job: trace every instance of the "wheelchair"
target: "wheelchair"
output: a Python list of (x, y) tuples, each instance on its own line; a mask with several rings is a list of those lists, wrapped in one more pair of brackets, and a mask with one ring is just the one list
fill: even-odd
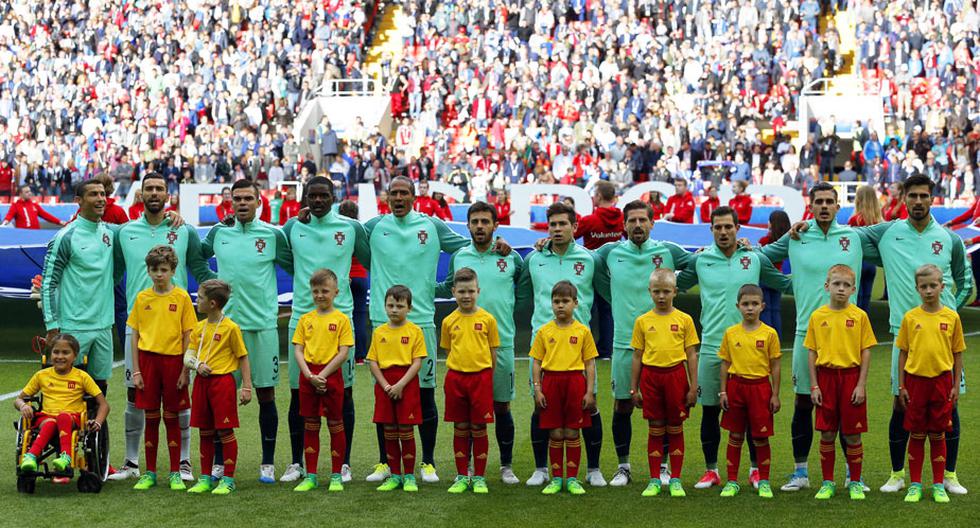
[[(13, 424), (16, 431), (16, 452), (15, 461), (17, 480), (17, 492), (29, 494), (34, 493), (37, 479), (72, 478), (78, 470), (77, 488), (80, 493), (99, 493), (108, 475), (109, 467), (109, 436), (108, 424), (104, 423), (98, 431), (93, 431), (88, 424), (89, 416), (95, 417), (98, 406), (95, 397), (87, 395), (83, 398), (86, 407), (79, 417), (80, 427), (72, 431), (71, 466), (62, 471), (56, 471), (47, 461), (59, 455), (61, 450), (58, 435), (53, 435), (50, 442), (41, 450), (41, 455), (37, 457), (38, 469), (32, 472), (21, 471), (20, 467), (23, 457), (29, 450), (38, 432), (32, 423), (21, 415)], [(39, 394), (24, 401), (33, 407), (35, 414), (43, 411), (43, 401)], [(47, 366), (46, 356), (42, 356), (42, 365)]]

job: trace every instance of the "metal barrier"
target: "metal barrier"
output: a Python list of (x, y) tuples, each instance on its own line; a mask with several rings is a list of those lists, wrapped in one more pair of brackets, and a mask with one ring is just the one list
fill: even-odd
[(375, 96), (384, 94), (384, 88), (382, 84), (372, 77), (367, 77), (358, 79), (349, 78), (333, 79), (324, 80), (314, 94), (322, 97), (339, 96)]

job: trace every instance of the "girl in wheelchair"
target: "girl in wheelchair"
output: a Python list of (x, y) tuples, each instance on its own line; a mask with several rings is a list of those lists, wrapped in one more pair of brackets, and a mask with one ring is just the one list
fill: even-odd
[[(102, 426), (109, 412), (109, 406), (101, 390), (87, 372), (73, 367), (79, 351), (79, 342), (71, 334), (59, 334), (53, 338), (49, 355), (51, 366), (36, 372), (15, 400), (14, 405), (21, 415), (37, 429), (37, 435), (28, 452), (23, 456), (20, 469), (26, 472), (38, 471), (38, 458), (57, 432), (62, 453), (50, 462), (53, 469), (60, 472), (72, 466), (72, 431), (81, 427), (80, 418), (87, 408), (82, 398), (87, 394), (93, 396), (98, 406), (95, 418), (88, 421), (90, 431), (98, 431)], [(36, 411), (34, 405), (25, 400), (31, 399), (39, 393), (42, 399), (42, 407)]]

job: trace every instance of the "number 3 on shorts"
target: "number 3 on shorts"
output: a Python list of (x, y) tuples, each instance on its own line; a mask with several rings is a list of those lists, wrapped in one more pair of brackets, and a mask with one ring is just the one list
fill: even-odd
[(273, 375), (277, 377), (279, 373), (279, 369), (280, 359), (277, 354), (276, 356), (273, 356)]

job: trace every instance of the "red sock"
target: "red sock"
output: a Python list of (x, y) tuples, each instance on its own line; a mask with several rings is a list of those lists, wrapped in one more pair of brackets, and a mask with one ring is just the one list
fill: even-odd
[(908, 448), (908, 458), (910, 479), (911, 483), (917, 483), (921, 484), (922, 480), (921, 476), (924, 460), (925, 443), (926, 433), (910, 433)]
[(768, 438), (756, 440), (754, 442), (758, 463), (759, 475), (760, 480), (768, 481), (770, 478), (771, 454), (771, 448)]
[(665, 427), (661, 426), (654, 426), (650, 425), (648, 431), (648, 457), (650, 468), (651, 479), (655, 478), (659, 478), (661, 465), (663, 460), (663, 451), (665, 431)]
[(39, 426), (37, 436), (29, 451), (32, 454), (36, 457), (40, 456), (43, 449), (49, 442), (58, 428), (56, 420), (47, 418), (43, 420)]
[(471, 432), (473, 443), (474, 476), (484, 477), (488, 458), (489, 444), (487, 429), (482, 429), (473, 429)]
[(319, 418), (309, 418), (304, 421), (304, 455), (306, 467), (306, 471), (313, 474), (317, 473), (318, 462), (320, 449), (320, 434), (321, 424)]
[(346, 435), (343, 422), (338, 422), (332, 425), (328, 424), (328, 429), (330, 436), (331, 462), (331, 469), (333, 474), (339, 474), (341, 473), (346, 451)]
[(400, 435), (402, 463), (404, 474), (409, 475), (414, 474), (416, 458), (416, 443), (413, 429), (409, 429), (406, 431), (402, 431)]
[(159, 436), (159, 428), (161, 420), (161, 415), (159, 410), (150, 410), (145, 412), (145, 420), (144, 439), (146, 470), (149, 472), (156, 472), (157, 455)]
[(238, 454), (238, 443), (233, 429), (222, 430), (220, 437), (224, 459), (223, 461), (224, 469), (224, 475), (230, 478), (234, 478)]
[(390, 472), (393, 475), (401, 475), (401, 449), (399, 432), (396, 430), (384, 430), (385, 449)]
[(845, 456), (850, 476), (851, 482), (856, 482), (861, 480), (862, 465), (863, 459), (863, 444), (859, 441), (852, 445), (847, 445), (845, 451)]
[(685, 449), (683, 429), (682, 425), (676, 426), (667, 426), (667, 433), (669, 449), (670, 472), (672, 479), (679, 479), (681, 475)]
[(207, 430), (199, 429), (200, 439), (200, 453), (201, 475), (207, 475), (211, 474), (215, 454), (214, 439), (215, 431), (212, 429)]
[(565, 478), (577, 478), (578, 474), (581, 457), (581, 441), (580, 437), (572, 439), (567, 439), (564, 441), (565, 447), (565, 469)]
[(740, 438), (735, 438), (730, 435), (727, 447), (727, 481), (737, 481), (739, 471), (742, 446), (744, 441), (744, 437)]
[(466, 475), (468, 470), (468, 466), (470, 454), (470, 430), (454, 426), (454, 431), (453, 446), (455, 463), (458, 475)]
[(946, 464), (946, 444), (945, 433), (942, 432), (938, 433), (929, 433), (931, 463), (933, 475), (933, 483), (936, 485), (942, 485), (944, 477), (944, 473)]
[(822, 479), (825, 481), (834, 481), (834, 474), (836, 457), (834, 440), (828, 441), (821, 439), (819, 446), (819, 453), (821, 462), (822, 474)]
[(564, 468), (563, 462), (564, 452), (564, 441), (562, 440), (549, 439), (549, 456), (552, 478), (564, 478), (563, 470)]
[(163, 418), (170, 462), (170, 473), (178, 472), (180, 465), (180, 451), (181, 443), (179, 421), (176, 413), (168, 412), (163, 412)]
[(59, 431), (59, 440), (61, 452), (71, 454), (72, 452), (72, 433), (74, 429), (74, 419), (70, 413), (63, 412), (59, 414), (56, 420), (57, 427)]

